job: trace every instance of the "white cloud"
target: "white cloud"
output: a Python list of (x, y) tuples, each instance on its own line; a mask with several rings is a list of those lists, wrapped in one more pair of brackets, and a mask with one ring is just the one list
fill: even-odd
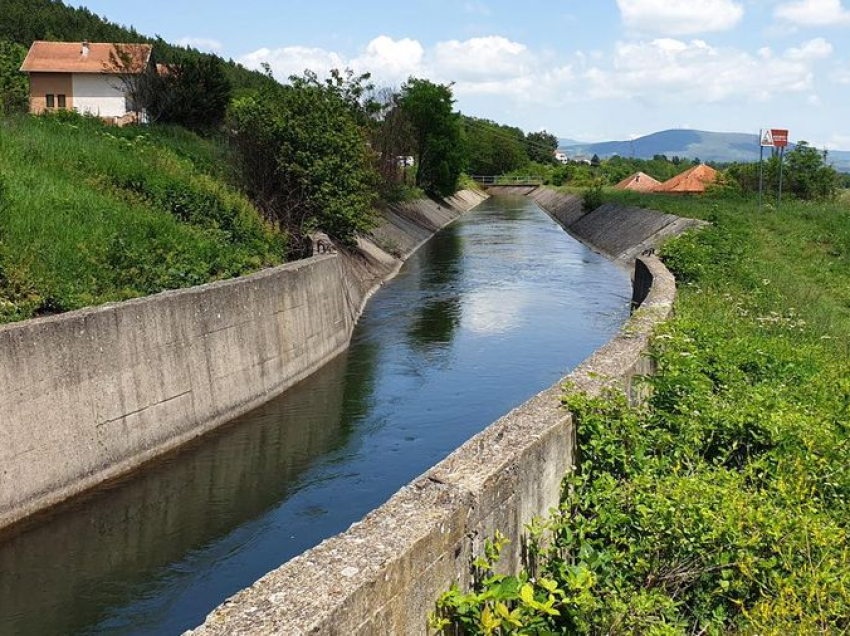
[(178, 40), (177, 45), (185, 47), (190, 47), (201, 51), (216, 52), (220, 51), (223, 47), (222, 43), (215, 39), (199, 37), (185, 37)]
[(260, 69), (263, 63), (269, 64), (275, 76), (281, 81), (285, 81), (292, 75), (301, 75), (307, 68), (321, 75), (327, 75), (330, 70), (336, 68), (345, 68), (348, 64), (339, 54), (323, 49), (298, 46), (290, 46), (274, 49), (262, 48), (240, 58), (239, 62), (248, 68), (255, 69)]
[(780, 57), (768, 55), (763, 51), (756, 55), (734, 48), (715, 48), (701, 40), (685, 41), (666, 38), (645, 42), (617, 43), (611, 69), (591, 68), (585, 75), (590, 95), (596, 97), (636, 98), (650, 102), (667, 102), (674, 100), (685, 103), (699, 104), (707, 102), (718, 102), (732, 98), (767, 99), (777, 94), (810, 90), (813, 83), (813, 73), (810, 66), (816, 53), (822, 54), (824, 47), (815, 45), (788, 50)]
[(725, 31), (734, 28), (742, 19), (745, 11), (741, 3), (732, 0), (617, 0), (624, 24), (628, 28), (644, 33), (668, 35), (689, 35), (706, 32)]
[(439, 82), (455, 82), (455, 91), (459, 96), (482, 94), (508, 96), (523, 100), (546, 101), (566, 92), (565, 86), (574, 76), (572, 65), (563, 63), (549, 64), (540, 56), (534, 54), (524, 45), (499, 36), (444, 41), (427, 50), (416, 39), (396, 39), (383, 35), (372, 40), (359, 55), (347, 58), (337, 53), (323, 49), (294, 46), (274, 49), (262, 48), (239, 59), (246, 67), (259, 69), (263, 63), (268, 63), (279, 80), (284, 81), (291, 75), (301, 73), (308, 68), (324, 76), (333, 68), (351, 68), (358, 72), (371, 72), (377, 84), (397, 84), (412, 76), (426, 77)]
[(525, 45), (512, 41), (500, 36), (488, 36), (461, 41), (455, 40), (437, 43), (434, 53), (434, 65), (439, 71), (457, 81), (482, 79), (486, 80), (509, 79), (530, 74), (533, 61), (528, 49)]
[(820, 59), (824, 59), (830, 57), (833, 51), (832, 45), (822, 38), (815, 38), (815, 39), (805, 42), (798, 47), (791, 48), (786, 51), (785, 57), (792, 60), (810, 61)]
[(774, 14), (776, 18), (796, 26), (850, 26), (850, 11), (843, 6), (840, 0), (798, 0), (790, 2), (785, 2), (776, 7)]
[[(715, 47), (701, 39), (685, 40), (667, 37), (644, 41), (617, 42), (613, 52), (604, 54), (601, 59), (578, 52), (567, 58), (533, 50), (521, 43), (499, 36), (444, 41), (427, 48), (414, 39), (394, 39), (385, 35), (374, 39), (355, 57), (347, 57), (324, 49), (293, 46), (276, 49), (260, 49), (239, 60), (248, 67), (259, 68), (262, 62), (268, 62), (280, 80), (309, 68), (322, 75), (332, 68), (352, 68), (359, 72), (371, 71), (377, 84), (399, 84), (410, 76), (424, 77), (440, 82), (453, 82), (458, 98), (488, 96), (505, 99), (514, 104), (555, 106), (590, 99), (634, 99), (653, 104), (674, 103), (696, 105), (733, 100), (766, 100), (778, 95), (790, 93), (814, 94), (814, 66), (833, 54), (833, 46), (823, 38), (815, 38), (783, 51), (761, 48), (752, 52), (732, 47)], [(836, 82), (850, 82), (850, 71), (842, 69), (832, 76)]]
[(363, 55), (351, 61), (351, 66), (361, 72), (371, 72), (375, 77), (385, 81), (397, 82), (405, 80), (411, 75), (415, 74), (421, 69), (424, 56), (424, 47), (416, 40), (406, 39), (395, 40), (383, 34), (370, 42)]

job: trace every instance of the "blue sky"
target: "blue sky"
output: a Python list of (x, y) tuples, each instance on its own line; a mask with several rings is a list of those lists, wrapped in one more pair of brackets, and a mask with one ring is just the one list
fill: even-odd
[(850, 149), (850, 0), (454, 0), (380, 0), (356, 3), (333, 0), (204, 0), (148, 0), (143, 3), (89, 0), (75, 3), (142, 32), (213, 51), (255, 68), (267, 61), (281, 79), (308, 66), (320, 72), (339, 65), (372, 71), (379, 83), (398, 87), (410, 74), (454, 83), (458, 104), (464, 112), (533, 130), (544, 129), (584, 141), (624, 139), (662, 129), (679, 127), (724, 131), (756, 131), (763, 126), (791, 128), (792, 137), (832, 148)]

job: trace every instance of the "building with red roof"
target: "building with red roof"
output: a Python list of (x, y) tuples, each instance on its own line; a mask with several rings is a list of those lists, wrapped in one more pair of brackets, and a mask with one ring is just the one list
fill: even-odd
[(642, 172), (637, 172), (618, 183), (615, 187), (616, 189), (643, 192), (652, 192), (661, 185), (661, 182)]
[(30, 112), (37, 114), (47, 111), (69, 109), (111, 120), (118, 121), (131, 115), (139, 115), (127, 94), (127, 77), (143, 73), (153, 63), (152, 46), (148, 44), (126, 44), (75, 42), (55, 42), (37, 41), (32, 44), (20, 70), (28, 73), (30, 78)]
[(703, 194), (709, 185), (716, 183), (719, 177), (719, 172), (707, 165), (701, 164), (690, 169), (676, 176), (657, 187), (654, 191), (659, 193), (680, 194)]

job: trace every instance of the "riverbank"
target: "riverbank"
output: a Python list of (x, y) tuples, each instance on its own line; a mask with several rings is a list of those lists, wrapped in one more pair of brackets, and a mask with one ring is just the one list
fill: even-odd
[[(319, 633), (326, 634), (381, 633), (425, 634), (428, 618), (440, 593), (452, 585), (467, 586), (471, 583), (470, 563), (485, 552), (486, 541), (498, 530), (515, 538), (506, 551), (501, 568), (514, 572), (522, 565), (525, 525), (559, 504), (563, 476), (576, 464), (572, 415), (560, 407), (563, 380), (496, 422), (346, 532), (328, 540), (272, 572), (219, 607), (195, 633), (205, 635), (237, 633)], [(566, 379), (593, 392), (614, 384), (639, 397), (641, 389), (632, 386), (632, 377), (652, 371), (650, 362), (644, 355), (654, 329), (670, 315), (676, 282), (656, 258), (640, 258), (643, 277), (635, 299), (641, 306), (618, 335)], [(645, 242), (646, 235), (634, 235), (635, 243)]]
[(766, 635), (844, 633), (850, 626), (850, 571), (848, 498), (850, 494), (850, 354), (847, 337), (850, 327), (850, 211), (846, 201), (811, 203), (787, 201), (780, 212), (769, 206), (757, 213), (754, 201), (706, 197), (695, 199), (608, 193), (610, 202), (651, 207), (710, 221), (710, 227), (670, 242), (661, 254), (681, 285), (674, 316), (656, 339), (651, 351), (659, 369), (648, 385), (651, 395), (644, 409), (630, 409), (620, 397), (566, 399), (577, 418), (578, 445), (582, 450), (581, 472), (570, 478), (557, 515), (541, 523), (539, 536), (552, 541), (518, 577), (491, 581), (472, 595), (454, 592), (443, 599), (447, 634), (461, 623), (468, 634), (574, 631), (578, 633), (730, 633)]
[[(485, 194), (463, 191), (445, 203), (426, 200), (391, 207), (373, 237), (360, 238), (359, 249), (299, 261), (237, 279), (0, 327), (0, 411), (5, 414), (0, 424), (5, 442), (0, 454), (5, 476), (0, 485), (0, 529), (128, 472), (276, 396), (343, 351), (368, 296), (381, 282), (394, 274), (403, 262), (426, 238), (485, 199)], [(378, 245), (395, 240), (393, 254)]]

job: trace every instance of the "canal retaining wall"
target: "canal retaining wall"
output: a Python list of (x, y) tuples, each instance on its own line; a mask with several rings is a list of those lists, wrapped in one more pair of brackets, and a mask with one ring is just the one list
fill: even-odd
[[(513, 541), (503, 553), (500, 568), (515, 573), (522, 564), (522, 539), (527, 523), (558, 505), (563, 476), (575, 467), (576, 453), (572, 415), (561, 406), (565, 383), (595, 396), (611, 385), (625, 391), (633, 399), (640, 397), (632, 378), (653, 372), (647, 352), (654, 329), (671, 315), (675, 295), (675, 279), (655, 256), (637, 256), (634, 298), (637, 308), (621, 332), (567, 377), (491, 425), (347, 531), (324, 542), (273, 571), (217, 608), (193, 634), (197, 636), (221, 636), (233, 634), (302, 634), (341, 635), (394, 634), (429, 634), (428, 619), (438, 597), (452, 585), (469, 587), (472, 560), (482, 553), (484, 542), (499, 530)], [(633, 230), (620, 230), (603, 219), (611, 214), (624, 219), (625, 212), (610, 210), (598, 222), (581, 224), (581, 239), (625, 263), (628, 253), (640, 253), (677, 220), (657, 220), (658, 212), (640, 211), (643, 222), (627, 225)], [(571, 208), (576, 202), (558, 193), (540, 189), (527, 192), (568, 229), (587, 215)], [(677, 225), (680, 230), (693, 225), (683, 219)]]
[(246, 277), (0, 327), (0, 529), (130, 471), (265, 402), (307, 376), (344, 350), (368, 296), (399, 269), (403, 260), (435, 232), (487, 197), (467, 190), (444, 202), (419, 201), (390, 208), (371, 236), (360, 239), (358, 249), (298, 261)]
[(659, 245), (664, 239), (703, 225), (701, 221), (684, 218), (638, 207), (607, 204), (589, 212), (584, 211), (581, 196), (563, 193), (546, 187), (537, 187), (527, 194), (533, 199), (573, 236), (612, 259), (629, 264), (640, 254)]

